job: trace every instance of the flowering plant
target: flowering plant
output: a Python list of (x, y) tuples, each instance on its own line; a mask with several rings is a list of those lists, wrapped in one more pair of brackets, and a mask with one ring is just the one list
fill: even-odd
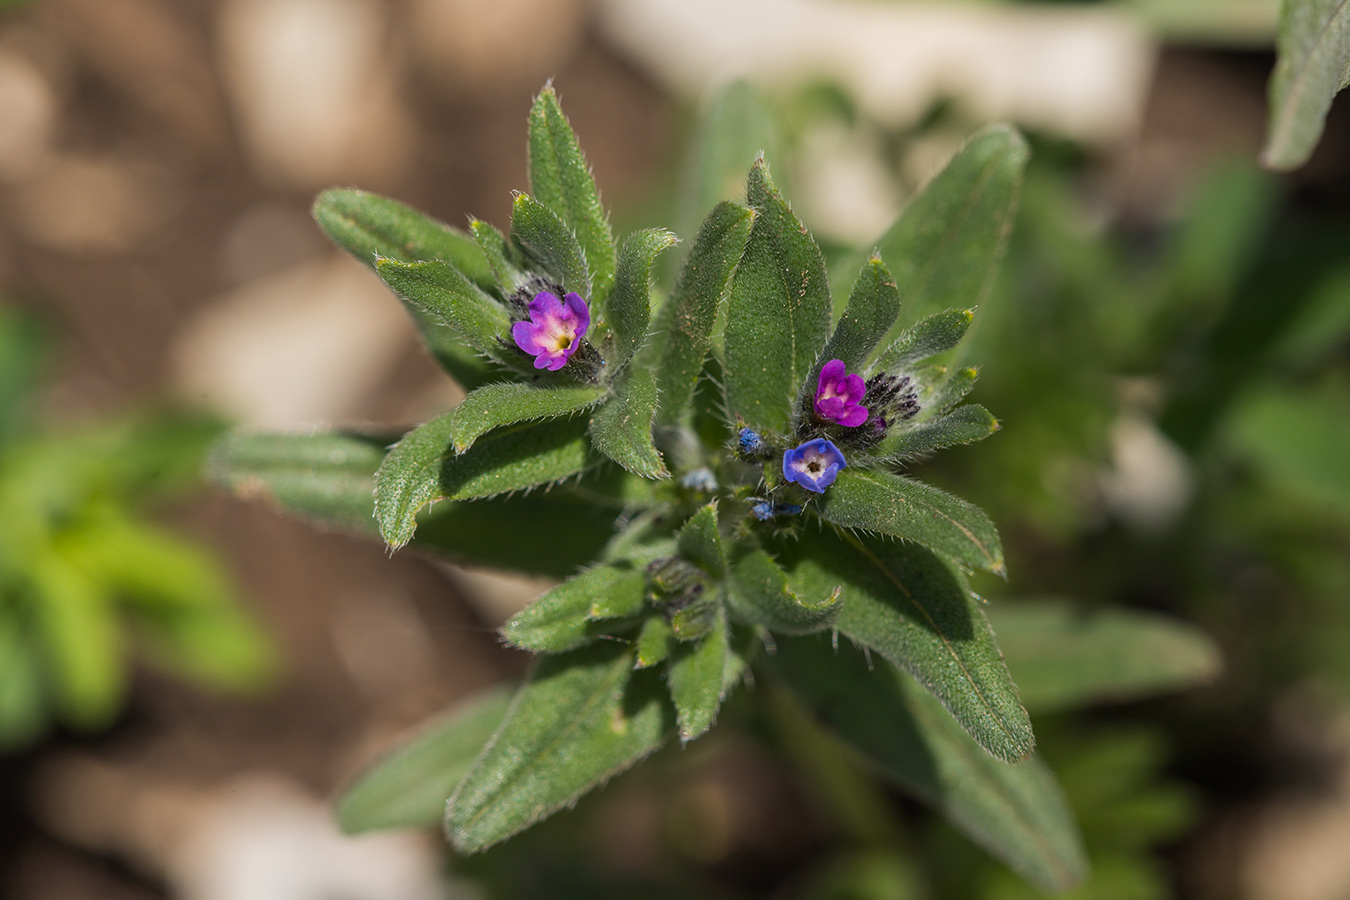
[[(500, 629), (504, 641), (539, 655), (523, 685), (464, 705), (397, 749), (355, 782), (339, 804), (339, 819), (351, 830), (443, 820), (450, 840), (462, 852), (482, 851), (561, 809), (671, 740), (693, 741), (709, 730), (728, 695), (749, 681), (802, 706), (801, 722), (823, 726), (1034, 884), (1062, 890), (1086, 870), (1079, 835), (1050, 771), (1033, 756), (1032, 724), (968, 575), (1005, 568), (998, 532), (987, 516), (969, 503), (896, 471), (937, 449), (987, 438), (999, 425), (983, 407), (963, 403), (977, 370), (953, 365), (1007, 237), (1027, 148), (1011, 128), (993, 127), (973, 137), (877, 243), (830, 278), (818, 244), (776, 187), (762, 153), (748, 169), (744, 202), (717, 202), (688, 244), (669, 295), (651, 285), (655, 260), (678, 242), (666, 229), (640, 230), (616, 244), (589, 168), (550, 86), (533, 105), (529, 123), (530, 192), (516, 195), (508, 235), (477, 219), (462, 233), (386, 198), (354, 190), (329, 190), (314, 204), (317, 221), (337, 243), (377, 272), (408, 306), (433, 356), (470, 392), (457, 408), (406, 433), (386, 452), (387, 438), (359, 435), (234, 435), (216, 449), (217, 479), (328, 523), (377, 529), (392, 549), (409, 544), (464, 560), (564, 579)], [(901, 319), (902, 297), (920, 313)]]

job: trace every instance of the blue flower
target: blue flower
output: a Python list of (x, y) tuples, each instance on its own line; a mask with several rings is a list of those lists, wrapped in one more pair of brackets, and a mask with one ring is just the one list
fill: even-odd
[(739, 450), (742, 455), (748, 457), (759, 457), (767, 455), (767, 445), (761, 436), (748, 427), (743, 427), (739, 430), (737, 438)]
[(782, 469), (785, 478), (798, 484), (805, 489), (817, 493), (823, 493), (835, 480), (839, 470), (847, 466), (844, 456), (832, 442), (824, 438), (816, 438), (784, 453)]

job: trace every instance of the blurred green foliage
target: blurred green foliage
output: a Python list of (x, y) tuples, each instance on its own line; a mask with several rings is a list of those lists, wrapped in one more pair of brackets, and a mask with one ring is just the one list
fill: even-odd
[(146, 519), (140, 510), (152, 501), (170, 499), (196, 483), (205, 448), (221, 432), (218, 422), (171, 413), (128, 416), (105, 424), (55, 428), (43, 426), (35, 406), (47, 350), (44, 332), (31, 319), (0, 306), (0, 751), (33, 741), (53, 720), (82, 731), (107, 726), (125, 701), (132, 655), (169, 672), (217, 688), (250, 692), (266, 682), (274, 668), (272, 645), (240, 605), (228, 578), (212, 555), (192, 542)]

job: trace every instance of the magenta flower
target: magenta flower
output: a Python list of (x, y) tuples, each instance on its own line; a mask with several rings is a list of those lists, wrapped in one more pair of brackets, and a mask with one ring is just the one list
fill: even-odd
[(857, 427), (867, 422), (869, 411), (860, 405), (866, 392), (866, 385), (858, 374), (846, 374), (845, 362), (836, 358), (824, 365), (820, 372), (814, 402), (815, 413), (822, 419), (848, 427)]
[(784, 453), (782, 466), (784, 477), (809, 491), (821, 493), (835, 481), (838, 471), (847, 466), (843, 453), (830, 441), (824, 438), (816, 438)]
[(534, 368), (555, 371), (563, 367), (578, 347), (590, 323), (590, 316), (586, 302), (577, 293), (567, 293), (563, 301), (549, 291), (538, 292), (528, 307), (530, 322), (516, 322), (512, 327), (512, 335), (518, 347), (527, 353), (535, 356)]

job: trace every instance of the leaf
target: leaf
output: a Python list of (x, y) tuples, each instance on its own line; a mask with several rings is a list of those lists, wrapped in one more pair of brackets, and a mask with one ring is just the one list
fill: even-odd
[(577, 239), (560, 218), (550, 208), (524, 193), (516, 195), (512, 211), (511, 238), (529, 258), (560, 283), (565, 291), (578, 293), (589, 304), (593, 303), (592, 282), (586, 259)]
[(515, 646), (537, 652), (556, 653), (572, 649), (611, 631), (609, 626), (592, 621), (592, 609), (599, 601), (642, 608), (646, 583), (646, 571), (628, 561), (619, 564), (598, 566), (576, 575), (547, 592), (505, 623), (500, 630), (503, 638)]
[(823, 531), (784, 548), (780, 558), (794, 593), (809, 603), (819, 603), (842, 588), (843, 607), (834, 626), (840, 633), (889, 659), (933, 693), (970, 734), (993, 755), (1009, 763), (1029, 756), (1034, 744), (1031, 725), (979, 603), (962, 576), (924, 549), (891, 541), (864, 542), (855, 537)]
[(489, 223), (473, 218), (470, 222), (470, 231), (479, 246), (500, 290), (513, 291), (529, 280), (513, 261), (511, 248), (500, 231)]
[(478, 694), (423, 725), (367, 767), (346, 787), (336, 805), (337, 822), (345, 834), (390, 828), (427, 828), (442, 820), (447, 799), (504, 718), (511, 699), (511, 690), (499, 685)]
[(670, 626), (663, 616), (649, 616), (644, 622), (639, 634), (637, 642), (636, 668), (648, 668), (665, 661), (674, 649), (676, 643), (676, 639)]
[(680, 555), (686, 560), (693, 563), (715, 578), (721, 578), (726, 569), (726, 556), (718, 529), (717, 509), (715, 504), (707, 504), (692, 516), (680, 530), (677, 536), (677, 544)]
[(661, 400), (657, 420), (663, 427), (679, 424), (690, 403), (711, 344), (712, 331), (722, 297), (744, 251), (755, 215), (750, 209), (732, 202), (723, 202), (714, 208), (703, 222), (692, 248), (681, 269), (672, 295), (663, 308), (656, 334), (656, 383)]
[(603, 388), (588, 386), (568, 386), (544, 388), (518, 383), (500, 383), (481, 387), (466, 396), (454, 413), (450, 429), (451, 443), (456, 454), (461, 454), (468, 450), (480, 436), (498, 427), (532, 420), (554, 418), (570, 415), (598, 403), (606, 395)]
[(880, 371), (906, 371), (919, 362), (937, 355), (957, 346), (968, 330), (974, 318), (974, 309), (953, 309), (928, 316), (901, 332), (891, 345), (879, 355), (873, 367)]
[(337, 432), (312, 435), (233, 432), (219, 440), (208, 455), (205, 466), (208, 478), (242, 498), (263, 500), (270, 505), (307, 518), (323, 526), (365, 533), (375, 533), (374, 506), (375, 473), (384, 459), (391, 437)]
[(981, 406), (973, 404), (959, 407), (947, 415), (907, 427), (897, 424), (877, 451), (893, 463), (923, 455), (951, 446), (982, 440), (1000, 429), (999, 421)]
[[(825, 363), (835, 359), (842, 359), (848, 372), (861, 372), (878, 343), (887, 334), (900, 312), (901, 300), (889, 271), (879, 257), (873, 256), (864, 264), (850, 295), (847, 306), (813, 369), (816, 376)], [(814, 385), (815, 377), (807, 379), (808, 388)]]
[(711, 727), (727, 690), (726, 672), (729, 652), (726, 616), (720, 612), (716, 617), (711, 631), (698, 643), (684, 643), (675, 649), (669, 663), (667, 679), (670, 693), (675, 705), (681, 741), (686, 743), (699, 737)]
[(647, 366), (632, 366), (615, 390), (615, 395), (596, 411), (589, 426), (589, 436), (595, 449), (630, 472), (648, 479), (667, 478), (669, 474), (653, 439), (653, 423), (659, 400), (653, 371)]
[(462, 340), (478, 352), (520, 366), (524, 358), (518, 354), (507, 356), (502, 352), (506, 347), (503, 337), (511, 326), (511, 319), (503, 307), (471, 283), (451, 265), (440, 261), (411, 263), (404, 263), (391, 259), (379, 258), (375, 268), (382, 280), (409, 304), (428, 317), (450, 328)]
[(11, 750), (28, 743), (38, 737), (47, 722), (37, 649), (27, 637), (26, 630), (6, 611), (0, 614), (0, 752)]
[(978, 379), (979, 369), (967, 366), (952, 373), (943, 379), (931, 385), (931, 392), (926, 396), (921, 395), (921, 408), (915, 420), (921, 422), (941, 415), (954, 407), (964, 399), (974, 387)]
[(1124, 609), (1081, 610), (1064, 601), (1010, 601), (992, 604), (987, 611), (1025, 705), (1034, 711), (1055, 711), (1103, 702), (1128, 700), (1181, 689), (1213, 680), (1223, 667), (1218, 649), (1207, 635), (1181, 621), (1153, 613)]
[(1270, 112), (1267, 134), (1261, 157), (1262, 164), (1274, 170), (1290, 170), (1301, 166), (1311, 155), (1320, 137), (1334, 96), (1350, 82), (1350, 0), (1285, 0), (1282, 6), (1277, 38), (1277, 61), (1269, 86)]
[(613, 236), (591, 172), (574, 133), (560, 107), (556, 93), (549, 83), (535, 99), (529, 118), (529, 174), (532, 193), (545, 205), (552, 208), (574, 233), (592, 273), (594, 297), (602, 299), (608, 295), (615, 272)]
[(427, 504), (443, 496), (440, 475), (454, 425), (455, 411), (450, 411), (410, 431), (390, 449), (380, 465), (375, 480), (374, 514), (381, 535), (389, 546), (396, 549), (405, 545), (412, 539), (417, 527), (416, 515)]
[(766, 163), (760, 158), (752, 168), (748, 179), (747, 202), (757, 213), (744, 253), (732, 279), (727, 311), (724, 360), (724, 384), (728, 413), (759, 432), (787, 434), (798, 393), (829, 335), (831, 316), (830, 293), (820, 249), (769, 179)]
[(884, 472), (843, 469), (815, 509), (817, 515), (844, 528), (875, 532), (911, 541), (950, 557), (972, 568), (983, 568), (1001, 575), (1004, 570), (1002, 546), (994, 525), (979, 508), (929, 485)]
[(1240, 396), (1233, 404), (1224, 430), (1228, 443), (1277, 486), (1328, 511), (1350, 514), (1350, 438), (1350, 391), (1335, 384), (1321, 390), (1283, 388), (1263, 384)]
[(970, 838), (1043, 891), (1064, 892), (1087, 875), (1088, 866), (1076, 824), (1053, 774), (1037, 757), (1010, 766), (985, 753), (928, 694), (883, 661), (870, 669), (858, 653), (846, 647), (833, 651), (827, 638), (809, 637), (782, 641), (772, 661), (802, 698), (831, 729), (865, 756), (875, 770), (930, 806)]
[(518, 691), (502, 724), (447, 803), (445, 828), (456, 849), (464, 854), (481, 851), (574, 802), (579, 796), (652, 753), (672, 732), (676, 723), (664, 689), (653, 673), (633, 673), (634, 654), (632, 648), (612, 642), (600, 642), (568, 653), (541, 657), (529, 680)]
[[(946, 309), (964, 309), (980, 304), (991, 286), (1013, 225), (1021, 180), (1029, 154), (1025, 140), (1008, 125), (993, 125), (976, 134), (910, 203), (893, 226), (879, 240), (875, 249), (890, 269), (906, 308), (906, 321), (916, 321)], [(853, 268), (839, 270), (851, 273)]]
[(732, 611), (750, 623), (764, 627), (774, 634), (797, 635), (812, 633), (833, 627), (843, 607), (842, 591), (811, 597), (808, 602), (797, 596), (790, 588), (786, 574), (768, 554), (756, 549), (741, 554), (732, 567), (728, 598)]
[(630, 235), (625, 241), (619, 257), (614, 286), (605, 303), (605, 319), (614, 337), (613, 358), (608, 362), (615, 372), (629, 361), (646, 336), (650, 317), (649, 295), (652, 264), (659, 253), (675, 244), (678, 240), (674, 234), (663, 229), (647, 229)]
[(486, 287), (493, 283), (493, 272), (477, 243), (469, 235), (433, 219), (395, 200), (365, 191), (348, 189), (331, 189), (320, 194), (313, 205), (312, 215), (328, 236), (356, 259), (374, 268), (378, 257), (407, 262), (438, 260), (448, 263), (475, 283)]
[(121, 705), (126, 689), (121, 629), (112, 600), (99, 585), (58, 554), (49, 552), (26, 560), (27, 575), (36, 599), (36, 620), (63, 717), (70, 724), (85, 730), (106, 726)]

